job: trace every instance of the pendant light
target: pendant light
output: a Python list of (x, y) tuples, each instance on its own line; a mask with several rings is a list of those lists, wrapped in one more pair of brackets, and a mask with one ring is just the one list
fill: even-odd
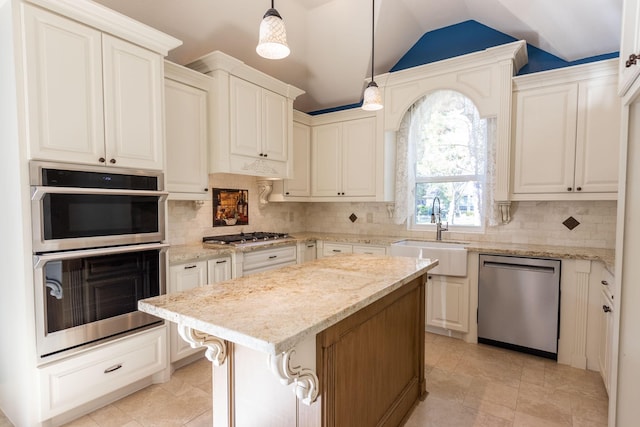
[(378, 86), (374, 80), (374, 26), (375, 4), (375, 0), (372, 0), (372, 39), (371, 62), (371, 80), (364, 91), (362, 109), (368, 111), (375, 111), (383, 108), (381, 93)]
[(259, 36), (259, 42), (256, 48), (256, 52), (261, 56), (268, 59), (281, 59), (287, 57), (290, 52), (286, 39), (286, 30), (282, 18), (278, 12), (274, 7), (274, 0), (271, 0), (271, 8), (267, 10), (260, 25)]

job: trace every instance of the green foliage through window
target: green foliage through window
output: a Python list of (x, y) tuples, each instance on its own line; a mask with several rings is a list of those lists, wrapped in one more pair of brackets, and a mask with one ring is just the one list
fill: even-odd
[(441, 221), (454, 225), (478, 227), (482, 225), (484, 183), (485, 179), (487, 155), (487, 121), (479, 117), (478, 111), (473, 102), (458, 92), (443, 90), (428, 95), (419, 102), (418, 114), (413, 118), (411, 138), (415, 151), (415, 186), (415, 225), (430, 224), (433, 213), (439, 213), (432, 211), (435, 197), (439, 198), (441, 209)]

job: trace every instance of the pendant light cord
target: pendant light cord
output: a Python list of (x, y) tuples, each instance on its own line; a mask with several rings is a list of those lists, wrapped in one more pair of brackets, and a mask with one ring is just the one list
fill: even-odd
[(374, 80), (374, 24), (375, 4), (375, 0), (372, 0), (372, 44), (371, 65), (371, 82), (375, 81)]

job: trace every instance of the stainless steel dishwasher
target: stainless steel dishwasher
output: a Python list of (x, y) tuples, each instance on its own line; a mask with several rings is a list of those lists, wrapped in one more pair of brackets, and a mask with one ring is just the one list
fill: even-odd
[(480, 259), (478, 290), (478, 342), (504, 347), (556, 360), (559, 328), (560, 274), (561, 264), (559, 260), (481, 254)]

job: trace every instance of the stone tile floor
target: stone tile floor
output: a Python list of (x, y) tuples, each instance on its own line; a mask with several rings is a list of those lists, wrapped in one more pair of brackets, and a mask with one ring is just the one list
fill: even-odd
[[(468, 426), (481, 427), (551, 427), (560, 426), (583, 427), (607, 427), (607, 396), (599, 373), (572, 368), (552, 361), (488, 346), (465, 343), (459, 340), (427, 333), (425, 357), (428, 397), (416, 407), (405, 427), (464, 427)], [(150, 386), (66, 425), (66, 427), (103, 427), (178, 426), (195, 427), (212, 426), (210, 364), (203, 359), (176, 371), (169, 382)], [(11, 427), (10, 423), (0, 414), (0, 427)]]

